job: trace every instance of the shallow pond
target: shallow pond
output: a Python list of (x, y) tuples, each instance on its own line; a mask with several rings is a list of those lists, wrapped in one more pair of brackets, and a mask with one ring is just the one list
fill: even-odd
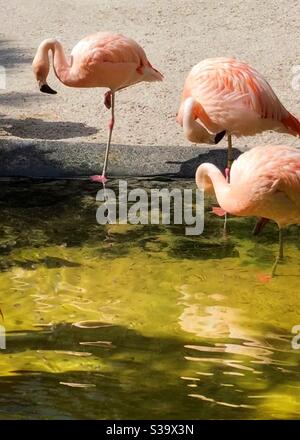
[[(31, 182), (25, 181), (1, 182), (0, 219), (0, 306), (3, 313), (6, 332), (6, 350), (0, 350), (0, 418), (99, 418), (169, 419), (242, 418), (300, 418), (300, 350), (291, 349), (292, 327), (300, 323), (300, 247), (299, 228), (291, 227), (285, 234), (286, 260), (279, 267), (278, 276), (270, 281), (264, 275), (269, 273), (277, 248), (277, 227), (271, 223), (257, 239), (250, 234), (255, 220), (230, 218), (229, 223), (229, 236), (225, 241), (221, 235), (222, 219), (213, 217), (208, 208), (204, 233), (195, 237), (186, 237), (182, 226), (113, 225), (99, 226), (95, 218), (97, 185), (84, 181)], [(167, 182), (168, 187), (193, 187), (193, 182)], [(142, 183), (145, 188), (160, 186), (162, 182), (148, 181)], [(140, 183), (132, 180), (131, 187)]]

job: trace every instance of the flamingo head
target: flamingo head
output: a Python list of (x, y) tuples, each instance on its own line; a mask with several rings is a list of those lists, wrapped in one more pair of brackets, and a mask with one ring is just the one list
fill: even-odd
[(215, 193), (213, 184), (211, 179), (209, 175), (209, 170), (207, 165), (211, 165), (209, 164), (204, 163), (199, 166), (196, 172), (196, 174), (195, 178), (198, 189), (202, 190), (206, 193), (210, 195), (214, 195)]
[(197, 105), (197, 101), (192, 97), (188, 97), (181, 106), (179, 112), (177, 116), (177, 122), (182, 125), (185, 136), (190, 142), (197, 143), (215, 144), (219, 142), (219, 140), (216, 134), (210, 132), (200, 119), (197, 116), (195, 112), (195, 106)]
[(47, 83), (47, 79), (49, 72), (49, 68), (50, 68), (48, 55), (49, 45), (49, 40), (44, 40), (39, 47), (33, 61), (32, 65), (32, 69), (38, 84), (40, 91), (45, 93), (52, 94), (58, 93), (50, 87)]

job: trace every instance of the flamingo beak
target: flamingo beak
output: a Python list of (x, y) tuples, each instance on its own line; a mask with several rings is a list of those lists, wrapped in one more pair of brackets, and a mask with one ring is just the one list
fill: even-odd
[(217, 144), (222, 140), (226, 133), (226, 130), (222, 130), (224, 131), (217, 133), (214, 139), (214, 143)]
[(57, 94), (57, 92), (50, 87), (47, 83), (43, 83), (45, 84), (40, 85), (40, 91), (44, 93), (53, 94)]

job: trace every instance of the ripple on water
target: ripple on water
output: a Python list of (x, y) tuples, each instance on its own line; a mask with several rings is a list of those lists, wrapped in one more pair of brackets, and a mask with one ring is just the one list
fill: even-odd
[(88, 328), (92, 329), (101, 328), (111, 327), (115, 326), (112, 324), (102, 323), (104, 322), (93, 320), (89, 320), (85, 321), (80, 321), (72, 324), (72, 326), (80, 328), (84, 328), (88, 329)]
[(97, 386), (95, 384), (85, 383), (79, 383), (63, 382), (59, 382), (59, 384), (73, 388), (93, 388)]

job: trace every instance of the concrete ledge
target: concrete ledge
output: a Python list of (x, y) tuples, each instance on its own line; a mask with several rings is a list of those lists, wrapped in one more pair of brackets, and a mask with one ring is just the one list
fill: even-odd
[[(65, 178), (87, 176), (101, 172), (105, 149), (105, 145), (101, 145), (92, 143), (60, 141), (1, 139), (0, 144), (0, 177)], [(113, 144), (110, 152), (108, 175), (115, 177), (128, 176), (143, 177), (158, 176), (165, 177), (194, 178), (198, 165), (204, 162), (211, 162), (223, 170), (226, 166), (227, 149), (218, 147), (206, 148), (194, 146), (187, 147), (173, 146), (145, 146), (119, 145)], [(242, 152), (234, 148), (234, 156), (236, 157)]]

